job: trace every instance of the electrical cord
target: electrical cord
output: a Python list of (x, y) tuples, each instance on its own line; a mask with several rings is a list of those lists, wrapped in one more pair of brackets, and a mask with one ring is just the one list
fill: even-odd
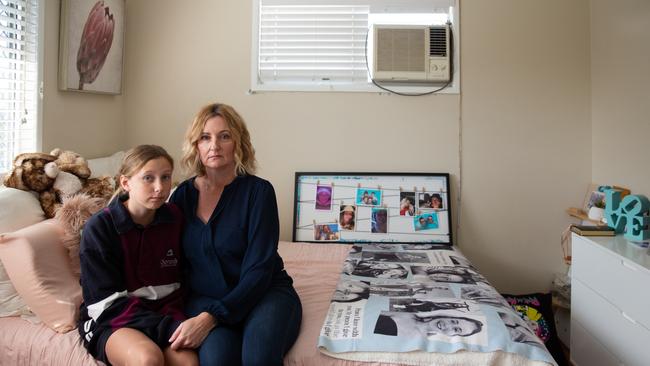
[(365, 37), (365, 41), (364, 50), (366, 67), (367, 71), (372, 83), (379, 88), (388, 92), (402, 96), (421, 96), (433, 94), (441, 90), (446, 88), (450, 85), (453, 80), (453, 54), (454, 56), (453, 47), (454, 44), (453, 39), (453, 34), (451, 24), (447, 23), (449, 25), (450, 43), (450, 80), (446, 84), (439, 88), (434, 90), (422, 93), (407, 93), (395, 91), (378, 84), (372, 76), (369, 68), (368, 57), (368, 44), (369, 28)]

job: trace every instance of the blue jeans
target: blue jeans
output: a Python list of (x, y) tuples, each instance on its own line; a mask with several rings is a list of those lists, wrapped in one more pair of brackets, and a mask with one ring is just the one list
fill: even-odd
[[(302, 315), (301, 303), (292, 285), (272, 286), (242, 322), (232, 325), (220, 324), (212, 330), (199, 348), (198, 353), (201, 366), (274, 365), (282, 365), (284, 356), (289, 350), (297, 338), (299, 332)], [(190, 316), (194, 316), (200, 312), (207, 299), (197, 297), (190, 299), (187, 310)]]

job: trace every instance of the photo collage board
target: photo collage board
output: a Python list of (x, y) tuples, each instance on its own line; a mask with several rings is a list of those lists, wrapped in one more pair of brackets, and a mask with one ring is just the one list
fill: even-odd
[(325, 173), (297, 172), (295, 178), (293, 241), (308, 242), (372, 243), (376, 242), (393, 243), (433, 243), (452, 244), (450, 199), (449, 194), (449, 175), (445, 173)]

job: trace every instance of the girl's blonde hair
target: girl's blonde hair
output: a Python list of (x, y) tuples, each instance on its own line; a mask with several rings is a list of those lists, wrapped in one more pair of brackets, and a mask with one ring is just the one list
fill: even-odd
[(206, 170), (200, 159), (197, 144), (208, 120), (219, 115), (227, 124), (233, 138), (236, 169), (237, 175), (251, 175), (255, 173), (257, 164), (255, 157), (255, 151), (252, 145), (249, 132), (243, 119), (234, 108), (226, 104), (215, 103), (204, 106), (195, 116), (186, 133), (183, 148), (183, 155), (181, 163), (187, 174), (202, 176), (206, 174)]
[(156, 145), (139, 145), (127, 151), (124, 157), (120, 168), (115, 178), (117, 182), (118, 187), (111, 200), (116, 197), (122, 196), (126, 193), (121, 186), (120, 181), (121, 175), (130, 178), (146, 165), (151, 160), (159, 158), (163, 158), (167, 160), (173, 169), (174, 165), (173, 159), (164, 148)]

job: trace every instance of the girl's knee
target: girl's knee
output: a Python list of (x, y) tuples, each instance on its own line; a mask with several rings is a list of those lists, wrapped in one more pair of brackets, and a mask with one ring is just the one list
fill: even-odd
[[(165, 359), (161, 350), (157, 347), (152, 347), (148, 346), (146, 347), (140, 347), (131, 350), (129, 357), (133, 361), (132, 365), (147, 366), (157, 366), (165, 364)], [(129, 361), (129, 365), (131, 364)]]

